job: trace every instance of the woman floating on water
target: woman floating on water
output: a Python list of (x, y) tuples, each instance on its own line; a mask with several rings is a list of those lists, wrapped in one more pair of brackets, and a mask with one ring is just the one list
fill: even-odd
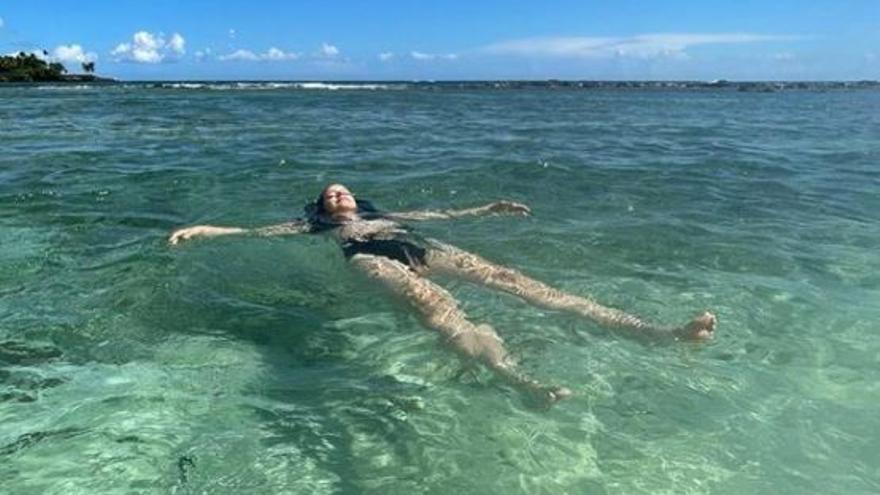
[(544, 401), (554, 402), (572, 395), (566, 387), (543, 385), (519, 371), (493, 328), (486, 324), (477, 325), (470, 321), (449, 292), (428, 279), (429, 274), (447, 274), (510, 293), (540, 307), (571, 312), (588, 318), (606, 326), (654, 338), (703, 340), (712, 338), (717, 318), (711, 313), (705, 312), (683, 327), (658, 326), (618, 310), (602, 306), (588, 298), (569, 294), (532, 279), (515, 270), (494, 264), (476, 255), (432, 239), (421, 239), (409, 233), (399, 221), (416, 221), (496, 214), (529, 215), (530, 209), (522, 204), (506, 201), (495, 202), (481, 207), (458, 210), (379, 213), (368, 202), (355, 200), (353, 195), (344, 185), (332, 184), (324, 189), (315, 202), (306, 207), (307, 219), (254, 229), (202, 225), (177, 230), (169, 238), (171, 245), (194, 238), (249, 233), (267, 236), (327, 232), (337, 240), (350, 263), (406, 301), (417, 311), (425, 325), (439, 332), (447, 343), (462, 356), (480, 361), (505, 380)]

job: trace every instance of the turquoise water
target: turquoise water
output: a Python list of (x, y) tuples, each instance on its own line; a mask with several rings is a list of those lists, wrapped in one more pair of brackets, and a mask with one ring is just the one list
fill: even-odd
[[(880, 91), (774, 93), (539, 90), (314, 89), (236, 85), (162, 87), (121, 86), (0, 87), (0, 492), (17, 494), (128, 493), (875, 493), (880, 491), (880, 336), (880, 256)], [(419, 223), (418, 232), (445, 240), (575, 293), (663, 322), (679, 323), (705, 308), (718, 313), (718, 336), (709, 344), (650, 345), (622, 338), (585, 320), (528, 306), (514, 298), (450, 279), (442, 281), (475, 321), (493, 323), (529, 374), (571, 387), (577, 395), (549, 410), (538, 408), (484, 370), (461, 363), (405, 309), (349, 269), (335, 244), (320, 237), (213, 239), (170, 248), (165, 239), (174, 228), (201, 223), (256, 226), (288, 220), (329, 181), (341, 181), (387, 210), (464, 207), (504, 198), (528, 203), (534, 216)]]

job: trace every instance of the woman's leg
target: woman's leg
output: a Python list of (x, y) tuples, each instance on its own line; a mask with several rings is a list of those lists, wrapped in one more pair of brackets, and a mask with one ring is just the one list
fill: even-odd
[(410, 304), (418, 313), (425, 325), (441, 333), (446, 343), (462, 356), (478, 360), (510, 383), (542, 400), (552, 402), (563, 399), (572, 393), (566, 388), (542, 385), (517, 370), (515, 364), (505, 350), (502, 340), (489, 325), (474, 325), (459, 308), (457, 302), (446, 290), (416, 273), (400, 262), (383, 257), (357, 253), (350, 262), (371, 277), (381, 282), (395, 294)]
[(459, 277), (516, 295), (535, 305), (551, 309), (569, 311), (590, 318), (605, 326), (635, 331), (640, 335), (655, 337), (667, 336), (700, 340), (711, 338), (715, 329), (716, 319), (712, 313), (706, 312), (696, 317), (684, 327), (669, 327), (653, 324), (642, 319), (619, 310), (603, 306), (588, 298), (569, 294), (551, 287), (539, 281), (530, 278), (515, 270), (492, 263), (476, 255), (447, 244), (436, 243), (435, 249), (430, 249), (426, 258), (427, 267), (433, 273), (443, 273)]

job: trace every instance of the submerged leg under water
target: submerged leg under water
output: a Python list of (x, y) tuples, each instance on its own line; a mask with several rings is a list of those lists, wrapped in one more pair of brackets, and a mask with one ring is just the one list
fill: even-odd
[(426, 262), (428, 270), (433, 273), (442, 273), (477, 283), (515, 295), (534, 305), (548, 309), (568, 311), (588, 318), (604, 326), (628, 331), (637, 337), (656, 339), (671, 338), (676, 339), (707, 340), (713, 336), (717, 321), (715, 316), (709, 312), (701, 313), (685, 326), (664, 326), (648, 322), (643, 319), (616, 309), (603, 306), (586, 297), (569, 294), (530, 278), (516, 270), (495, 264), (477, 255), (438, 241), (433, 241), (436, 247), (428, 251)]
[(550, 404), (570, 396), (572, 391), (564, 387), (542, 384), (521, 372), (504, 347), (503, 341), (491, 326), (485, 324), (477, 325), (468, 320), (467, 315), (459, 308), (458, 303), (448, 291), (398, 261), (386, 257), (368, 254), (356, 254), (350, 259), (351, 263), (372, 278), (379, 281), (394, 294), (402, 299), (415, 309), (426, 326), (439, 332), (447, 344), (461, 356), (481, 362), (506, 381), (539, 400)]
[(641, 338), (706, 340), (713, 336), (717, 320), (711, 312), (704, 312), (684, 326), (668, 326), (658, 325), (616, 309), (603, 306), (586, 297), (569, 294), (530, 278), (516, 270), (495, 264), (475, 254), (432, 240), (430, 249), (423, 250), (418, 263), (408, 263), (379, 254), (359, 252), (349, 256), (351, 263), (372, 278), (379, 281), (393, 293), (415, 309), (426, 326), (439, 332), (450, 347), (462, 356), (479, 361), (511, 384), (546, 403), (556, 402), (571, 395), (571, 390), (560, 386), (544, 385), (521, 372), (509, 355), (501, 338), (489, 324), (477, 325), (470, 321), (449, 292), (425, 277), (433, 273), (450, 275), (518, 296), (530, 303), (540, 307), (571, 312), (590, 319), (604, 326), (627, 331), (633, 336)]

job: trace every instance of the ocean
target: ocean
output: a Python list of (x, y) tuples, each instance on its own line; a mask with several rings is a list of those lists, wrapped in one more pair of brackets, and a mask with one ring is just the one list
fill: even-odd
[[(593, 494), (877, 493), (880, 489), (880, 302), (880, 90), (851, 88), (750, 92), (716, 88), (647, 89), (310, 83), (127, 83), (107, 85), (0, 85), (0, 492), (14, 494), (136, 493)], [(200, 224), (254, 227), (292, 220), (329, 182), (340, 182), (386, 211), (463, 208), (505, 198), (530, 205), (532, 216), (467, 218), (411, 224), (419, 234), (448, 242), (563, 289), (662, 323), (682, 323), (707, 308), (719, 316), (716, 337), (709, 343), (645, 343), (574, 316), (536, 308), (508, 295), (452, 279), (439, 279), (475, 322), (494, 325), (524, 370), (543, 381), (569, 386), (576, 395), (548, 409), (535, 404), (482, 368), (460, 360), (404, 306), (350, 268), (335, 243), (319, 235), (280, 237), (231, 236), (168, 246), (167, 237), (176, 228)]]

